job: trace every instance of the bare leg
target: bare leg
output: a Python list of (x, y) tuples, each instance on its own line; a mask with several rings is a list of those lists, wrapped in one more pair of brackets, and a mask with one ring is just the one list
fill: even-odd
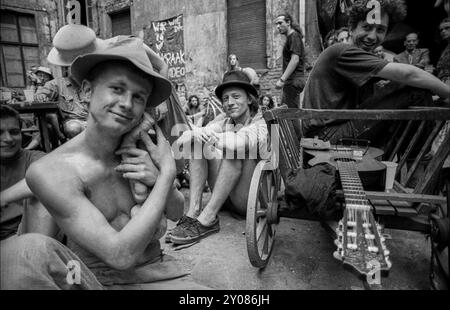
[(241, 160), (231, 160), (223, 159), (215, 182), (210, 200), (201, 213), (197, 218), (199, 222), (203, 225), (208, 226), (215, 221), (218, 212), (230, 194), (238, 183), (242, 173), (243, 161)]
[(205, 184), (207, 178), (208, 170), (208, 164), (206, 159), (192, 159), (189, 164), (190, 178), (189, 203), (189, 208), (187, 214), (188, 217), (196, 218), (201, 211), (202, 207), (202, 195)]
[(219, 169), (222, 160), (213, 159), (209, 160), (203, 158), (201, 159), (191, 159), (189, 163), (190, 183), (189, 206), (188, 211), (186, 215), (192, 218), (197, 218), (202, 211), (202, 198), (203, 190), (208, 179), (209, 186), (213, 189)]
[(235, 211), (242, 215), (246, 214), (248, 198), (251, 180), (253, 175), (254, 170), (256, 166), (256, 161), (252, 160), (243, 160), (243, 165), (241, 170), (242, 172), (239, 179), (237, 183), (230, 194), (230, 199), (236, 209)]

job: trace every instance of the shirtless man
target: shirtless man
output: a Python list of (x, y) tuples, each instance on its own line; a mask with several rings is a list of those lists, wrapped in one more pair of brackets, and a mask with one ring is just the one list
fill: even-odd
[[(1, 287), (5, 289), (102, 289), (106, 286), (139, 283), (157, 282), (153, 288), (161, 288), (170, 280), (171, 288), (176, 288), (180, 280), (172, 280), (187, 274), (173, 260), (163, 257), (158, 240), (165, 231), (165, 217), (176, 221), (182, 215), (184, 198), (173, 186), (176, 170), (170, 146), (157, 125), (156, 128), (156, 143), (152, 141), (146, 132), (141, 132), (140, 136), (146, 150), (132, 148), (118, 149), (123, 135), (135, 127), (142, 119), (147, 105), (154, 106), (167, 99), (171, 91), (170, 82), (155, 72), (144, 50), (141, 39), (130, 38), (111, 45), (106, 49), (78, 57), (72, 64), (72, 74), (90, 99), (87, 129), (31, 166), (26, 174), (26, 181), (33, 192), (48, 210), (67, 237), (67, 247), (53, 239), (39, 234), (25, 234), (2, 246), (1, 257)], [(153, 189), (140, 207), (136, 207), (129, 184), (128, 179), (140, 181)], [(79, 278), (69, 279), (68, 270), (69, 266), (77, 266)], [(183, 282), (184, 288), (195, 288), (196, 284)], [(130, 157), (121, 161), (124, 152)]]

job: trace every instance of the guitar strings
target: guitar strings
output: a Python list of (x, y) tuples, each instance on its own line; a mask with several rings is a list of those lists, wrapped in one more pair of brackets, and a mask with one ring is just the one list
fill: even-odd
[(378, 248), (375, 245), (375, 238), (373, 238), (370, 227), (371, 225), (368, 212), (371, 212), (370, 209), (365, 192), (360, 181), (359, 176), (352, 159), (348, 158), (342, 158), (337, 161), (341, 176), (341, 181), (344, 191), (344, 195), (349, 203), (347, 205), (347, 209), (349, 216), (349, 222), (353, 228), (350, 236), (348, 236), (349, 240), (350, 248), (359, 247), (356, 243), (358, 234), (357, 217), (360, 213), (362, 220), (362, 225), (365, 243), (367, 243), (369, 252), (376, 252)]

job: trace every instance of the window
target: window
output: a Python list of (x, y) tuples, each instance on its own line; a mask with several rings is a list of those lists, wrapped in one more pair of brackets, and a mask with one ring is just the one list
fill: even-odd
[(227, 26), (228, 48), (228, 54), (236, 54), (239, 59), (239, 63), (241, 67), (251, 67), (254, 69), (266, 69), (266, 13), (265, 0), (227, 0)]
[(112, 35), (113, 37), (119, 35), (131, 35), (131, 26), (130, 9), (126, 9), (117, 13), (110, 14), (112, 27)]
[(31, 69), (32, 66), (39, 65), (40, 61), (36, 26), (34, 16), (30, 14), (22, 14), (10, 11), (1, 10), (0, 27), (0, 44), (1, 84), (2, 86), (11, 87), (25, 87), (26, 83), (26, 71)]

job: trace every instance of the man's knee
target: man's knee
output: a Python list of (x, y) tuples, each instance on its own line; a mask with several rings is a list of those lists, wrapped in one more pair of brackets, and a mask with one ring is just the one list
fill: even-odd
[(46, 260), (46, 256), (50, 253), (50, 250), (58, 245), (58, 242), (54, 239), (41, 234), (34, 233), (30, 233), (21, 235), (15, 238), (8, 239), (1, 243), (1, 261), (2, 267), (8, 261), (15, 260), (15, 261), (24, 259), (27, 260)]
[(1, 262), (1, 285), (2, 289), (22, 289), (27, 287), (29, 281), (32, 281), (36, 274), (42, 274), (48, 270), (48, 264), (52, 249), (56, 247), (57, 241), (44, 235), (31, 233), (33, 234), (26, 234), (13, 238), (8, 239), (0, 243), (1, 251), (0, 264)]
[(241, 175), (243, 170), (243, 160), (237, 159), (224, 159), (222, 164), (221, 169), (228, 169), (231, 173), (232, 171), (233, 175), (237, 177)]

